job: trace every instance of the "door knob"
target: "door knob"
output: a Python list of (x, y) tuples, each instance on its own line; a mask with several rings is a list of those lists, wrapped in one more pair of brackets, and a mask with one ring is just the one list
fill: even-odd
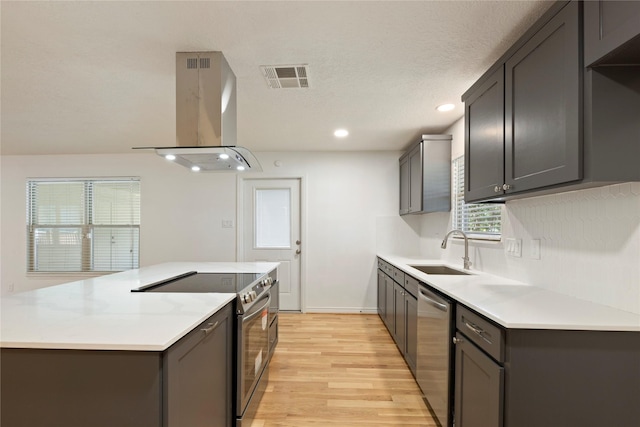
[(301, 252), (301, 250), (299, 249), (296, 250), (296, 255), (299, 255)]
[(295, 244), (296, 242), (296, 245), (300, 245), (301, 243), (301, 241), (300, 240), (296, 240)]

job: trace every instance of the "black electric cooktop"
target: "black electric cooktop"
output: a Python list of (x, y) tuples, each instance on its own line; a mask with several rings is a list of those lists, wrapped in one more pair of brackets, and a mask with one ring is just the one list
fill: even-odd
[(132, 292), (165, 292), (188, 293), (239, 293), (254, 283), (267, 273), (207, 273), (190, 272), (154, 283), (132, 290)]

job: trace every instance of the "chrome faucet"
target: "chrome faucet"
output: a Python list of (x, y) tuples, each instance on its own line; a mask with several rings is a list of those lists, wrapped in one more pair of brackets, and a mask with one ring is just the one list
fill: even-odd
[(444, 238), (441, 245), (441, 249), (446, 249), (449, 236), (454, 233), (460, 233), (464, 238), (464, 245), (465, 253), (463, 258), (464, 265), (464, 269), (469, 270), (472, 263), (470, 261), (468, 253), (468, 238), (465, 232), (459, 229), (455, 229), (448, 232)]

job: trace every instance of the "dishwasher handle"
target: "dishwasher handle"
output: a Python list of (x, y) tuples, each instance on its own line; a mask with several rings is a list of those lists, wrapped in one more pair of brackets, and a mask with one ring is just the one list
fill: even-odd
[(431, 295), (427, 295), (423, 289), (420, 289), (419, 292), (421, 299), (430, 305), (436, 308), (441, 311), (446, 312), (448, 312), (449, 306), (446, 304), (444, 304), (434, 300)]

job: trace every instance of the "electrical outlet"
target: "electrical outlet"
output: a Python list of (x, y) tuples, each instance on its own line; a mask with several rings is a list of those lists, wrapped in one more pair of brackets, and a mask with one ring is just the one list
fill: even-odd
[(233, 220), (222, 220), (222, 228), (233, 228), (234, 224)]
[(541, 259), (541, 243), (540, 239), (533, 239), (530, 244), (530, 248), (531, 256), (532, 259), (537, 259), (537, 260)]

